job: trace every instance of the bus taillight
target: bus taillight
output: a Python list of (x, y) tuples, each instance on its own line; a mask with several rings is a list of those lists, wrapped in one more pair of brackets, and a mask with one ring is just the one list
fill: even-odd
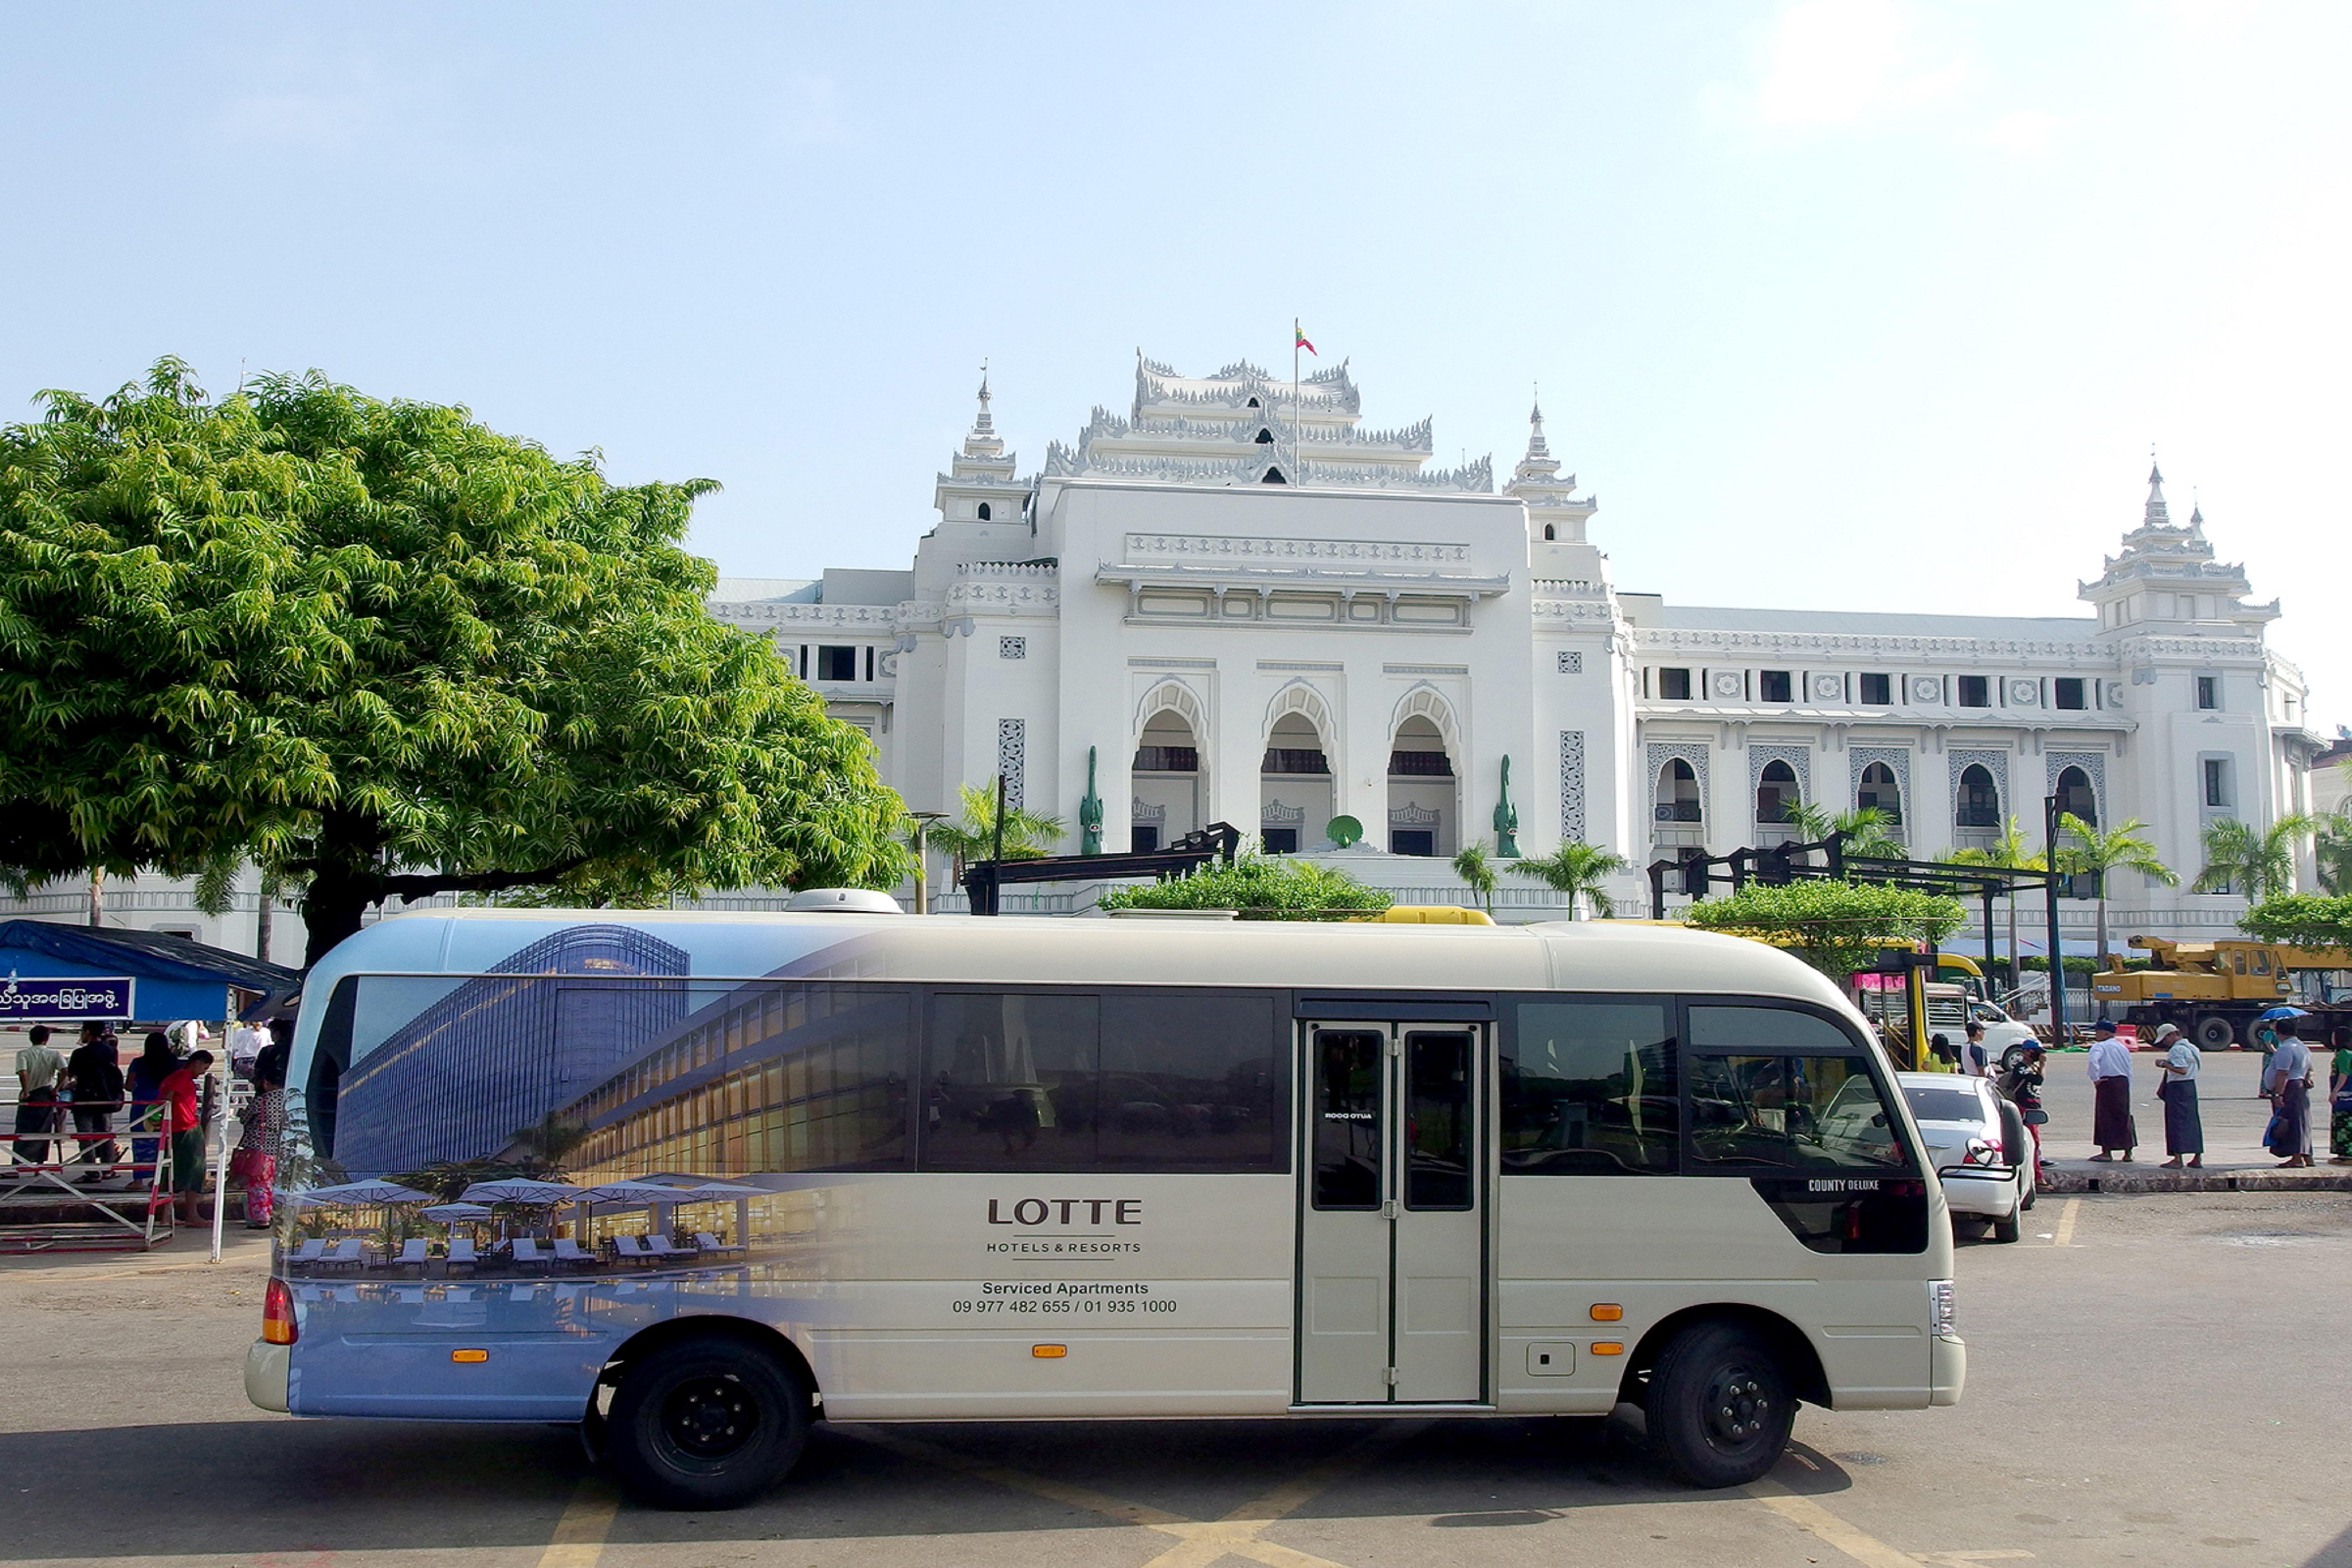
[(290, 1287), (281, 1279), (273, 1277), (268, 1279), (265, 1296), (262, 1338), (265, 1342), (277, 1345), (290, 1345), (296, 1342), (299, 1334)]

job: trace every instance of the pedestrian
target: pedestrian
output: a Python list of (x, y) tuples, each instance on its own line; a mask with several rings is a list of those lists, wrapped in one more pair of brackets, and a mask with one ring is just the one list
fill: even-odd
[(1965, 1025), (1965, 1040), (1961, 1052), (1962, 1069), (1970, 1077), (1989, 1077), (1990, 1067), (1988, 1049), (1984, 1042), (1984, 1027), (1981, 1022), (1972, 1019)]
[(2331, 1163), (2352, 1164), (2352, 1026), (2337, 1025), (2330, 1030), (2329, 1044), (2334, 1047), (2330, 1080), (2331, 1127), (2330, 1131)]
[(2160, 1065), (2158, 1097), (2163, 1104), (2167, 1158), (2162, 1168), (2201, 1168), (2203, 1140), (2198, 1097), (2202, 1054), (2174, 1025), (2167, 1023), (2159, 1031), (2155, 1044), (2167, 1052)]
[(2298, 1021), (2291, 1017), (2276, 1021), (2277, 1042), (2264, 1082), (2276, 1110), (2271, 1123), (2270, 1152), (2282, 1157), (2279, 1168), (2305, 1168), (2313, 1165), (2310, 1108), (2312, 1064), (2307, 1047), (2300, 1040)]
[(2095, 1091), (2093, 1138), (2100, 1152), (2090, 1158), (2101, 1162), (2111, 1161), (2120, 1149), (2122, 1162), (2130, 1163), (2137, 1140), (2130, 1102), (2132, 1064), (2129, 1050), (2117, 1037), (2115, 1023), (2104, 1018), (2095, 1023), (2087, 1068)]
[[(66, 1077), (71, 1091), (71, 1114), (79, 1152), (75, 1162), (110, 1167), (121, 1155), (112, 1135), (113, 1118), (121, 1110), (124, 1089), (118, 1039), (110, 1026), (92, 1021), (80, 1025), (81, 1040), (67, 1061)], [(103, 1179), (103, 1171), (89, 1173)]]
[(164, 1079), (181, 1065), (164, 1031), (150, 1031), (145, 1037), (141, 1056), (133, 1060), (126, 1074), (126, 1093), (131, 1115), (133, 1177), (151, 1178), (156, 1163), (163, 1113), (161, 1087)]
[(2044, 1079), (2045, 1054), (2039, 1044), (2028, 1044), (2020, 1048), (2016, 1065), (2003, 1071), (1995, 1085), (2016, 1105), (2032, 1140), (2037, 1184), (2047, 1172), (2042, 1155), (2041, 1128), (2049, 1119), (2041, 1096)]
[(197, 1050), (163, 1081), (161, 1086), (166, 1111), (165, 1131), (169, 1140), (172, 1191), (179, 1222), (192, 1226), (203, 1222), (202, 1204), (205, 1177), (202, 1082), (208, 1075), (214, 1059), (209, 1051)]
[(2270, 1079), (2273, 1058), (2279, 1043), (2272, 1024), (2258, 1020), (2252, 1030), (2252, 1042), (2262, 1054), (2258, 1071), (2256, 1098), (2271, 1098), (2267, 1088)]
[(65, 1069), (65, 1058), (47, 1044), (52, 1033), (46, 1026), (34, 1026), (28, 1033), (28, 1044), (16, 1053), (16, 1067), (19, 1086), (15, 1121), (15, 1159), (21, 1163), (47, 1164), (51, 1150), (50, 1140), (40, 1135), (58, 1131), (58, 1084)]
[(246, 1227), (252, 1229), (268, 1228), (274, 1214), (274, 1181), (279, 1145), (286, 1123), (284, 1081), (288, 1051), (274, 1044), (262, 1046), (252, 1061), (252, 1075), (256, 1091), (242, 1113), (240, 1141), (230, 1160), (230, 1174), (243, 1184)]

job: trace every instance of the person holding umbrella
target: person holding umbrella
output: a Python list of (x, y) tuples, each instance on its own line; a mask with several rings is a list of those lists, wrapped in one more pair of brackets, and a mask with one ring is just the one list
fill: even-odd
[(2312, 1064), (2308, 1047), (2299, 1039), (2299, 1024), (2295, 1017), (2282, 1017), (2273, 1026), (2278, 1040), (2263, 1081), (2276, 1110), (2272, 1121), (2270, 1146), (2273, 1152), (2283, 1156), (2279, 1168), (2307, 1168), (2313, 1165), (2310, 1110)]

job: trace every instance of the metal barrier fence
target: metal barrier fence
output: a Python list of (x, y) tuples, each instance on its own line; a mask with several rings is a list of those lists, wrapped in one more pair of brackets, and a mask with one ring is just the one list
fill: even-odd
[[(0, 1252), (146, 1249), (170, 1237), (173, 1228), (173, 1151), (163, 1100), (127, 1101), (109, 1109), (102, 1130), (74, 1127), (71, 1100), (6, 1106), (5, 1138), (0, 1144)], [(27, 1109), (47, 1111), (46, 1121), (20, 1114)], [(152, 1141), (154, 1146), (143, 1161), (138, 1145)], [(78, 1211), (94, 1215), (86, 1220), (61, 1217)]]

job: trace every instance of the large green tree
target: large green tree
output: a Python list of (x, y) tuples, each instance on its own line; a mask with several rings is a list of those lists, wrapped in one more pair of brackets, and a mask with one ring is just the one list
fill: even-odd
[(895, 883), (905, 867), (895, 836), (904, 808), (876, 775), (864, 738), (831, 719), (764, 640), (716, 622), (702, 607), (713, 569), (681, 548), (690, 508), (709, 483), (614, 485), (593, 453), (569, 461), (479, 424), (463, 408), (373, 399), (320, 377), (265, 377), (218, 401), (205, 397), (184, 365), (166, 359), (145, 382), (100, 401), (52, 391), (40, 422), (0, 430), (0, 868), (35, 879), (86, 870), (196, 874), (244, 857), (303, 881), (312, 961), (385, 898), (523, 888), (585, 902), (639, 902), (711, 886)]
[(1695, 927), (1748, 937), (1785, 948), (1840, 983), (1874, 963), (1883, 948), (1907, 946), (1920, 941), (1939, 942), (1965, 923), (1967, 912), (1957, 900), (1901, 888), (1822, 879), (1771, 886), (1752, 883), (1733, 896), (1694, 902), (1684, 915), (1686, 922)]

